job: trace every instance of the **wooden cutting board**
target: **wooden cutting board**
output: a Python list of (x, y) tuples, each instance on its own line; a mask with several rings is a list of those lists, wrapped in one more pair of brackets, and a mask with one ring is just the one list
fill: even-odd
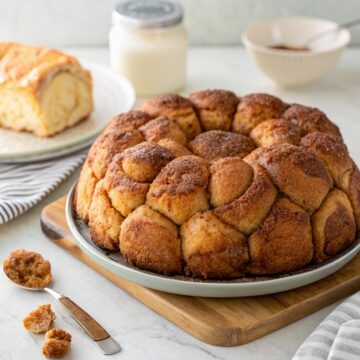
[(49, 239), (111, 281), (138, 300), (193, 336), (207, 343), (222, 346), (234, 346), (247, 343), (272, 332), (289, 324), (359, 290), (360, 290), (360, 253), (344, 268), (327, 278), (307, 286), (278, 294), (255, 297), (223, 299), (206, 298), (175, 295), (149, 289), (123, 279), (111, 273), (87, 257), (75, 243), (66, 224), (65, 213), (65, 198), (61, 198), (43, 209), (41, 217), (42, 229)]

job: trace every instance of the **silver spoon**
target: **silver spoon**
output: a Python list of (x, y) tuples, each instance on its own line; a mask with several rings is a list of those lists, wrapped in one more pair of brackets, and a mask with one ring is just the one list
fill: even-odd
[(8, 277), (3, 268), (4, 274), (11, 282), (24, 289), (34, 291), (44, 291), (48, 293), (54, 297), (72, 316), (77, 322), (86, 332), (92, 339), (98, 347), (103, 354), (110, 355), (115, 354), (121, 351), (121, 347), (98, 322), (94, 319), (86, 312), (69, 298), (61, 294), (55, 290), (47, 287), (39, 288), (32, 288), (21, 285), (15, 282), (9, 277)]
[(316, 41), (320, 38), (324, 36), (326, 36), (330, 34), (338, 31), (342, 29), (349, 28), (356, 26), (360, 24), (360, 19), (357, 19), (346, 23), (340, 24), (331, 29), (324, 31), (318, 33), (308, 38), (304, 44), (303, 45), (304, 48), (308, 48), (310, 45), (312, 43)]

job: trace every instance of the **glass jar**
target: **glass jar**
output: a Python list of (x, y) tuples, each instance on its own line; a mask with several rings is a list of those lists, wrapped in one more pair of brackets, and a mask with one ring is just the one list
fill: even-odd
[(156, 95), (175, 91), (181, 89), (186, 83), (186, 61), (188, 40), (186, 32), (182, 24), (183, 12), (181, 6), (173, 1), (155, 0), (131, 0), (124, 1), (117, 5), (113, 13), (112, 20), (113, 25), (109, 33), (110, 53), (110, 62), (112, 67), (131, 81), (139, 95)]

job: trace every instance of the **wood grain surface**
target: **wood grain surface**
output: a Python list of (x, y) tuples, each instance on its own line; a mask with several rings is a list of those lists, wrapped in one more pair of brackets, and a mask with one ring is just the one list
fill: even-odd
[(276, 294), (256, 297), (220, 299), (210, 298), (192, 297), (170, 294), (149, 289), (128, 281), (110, 272), (86, 256), (75, 243), (66, 223), (64, 208), (65, 208), (65, 198), (61, 198), (43, 209), (41, 219), (42, 229), (49, 239), (111, 281), (138, 300), (193, 336), (207, 343), (222, 346), (234, 346), (247, 343), (281, 328), (334, 302), (359, 290), (360, 290), (360, 253), (350, 263), (334, 274), (320, 281), (294, 290)]

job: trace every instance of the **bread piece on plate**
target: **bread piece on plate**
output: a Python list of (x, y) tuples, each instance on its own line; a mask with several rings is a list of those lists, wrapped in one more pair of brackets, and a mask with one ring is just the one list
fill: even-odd
[(92, 80), (90, 72), (82, 68), (79, 62), (73, 57), (52, 49), (13, 43), (0, 43), (0, 127), (11, 129), (17, 131), (27, 131), (41, 137), (46, 137), (54, 135), (86, 118), (93, 111)]

